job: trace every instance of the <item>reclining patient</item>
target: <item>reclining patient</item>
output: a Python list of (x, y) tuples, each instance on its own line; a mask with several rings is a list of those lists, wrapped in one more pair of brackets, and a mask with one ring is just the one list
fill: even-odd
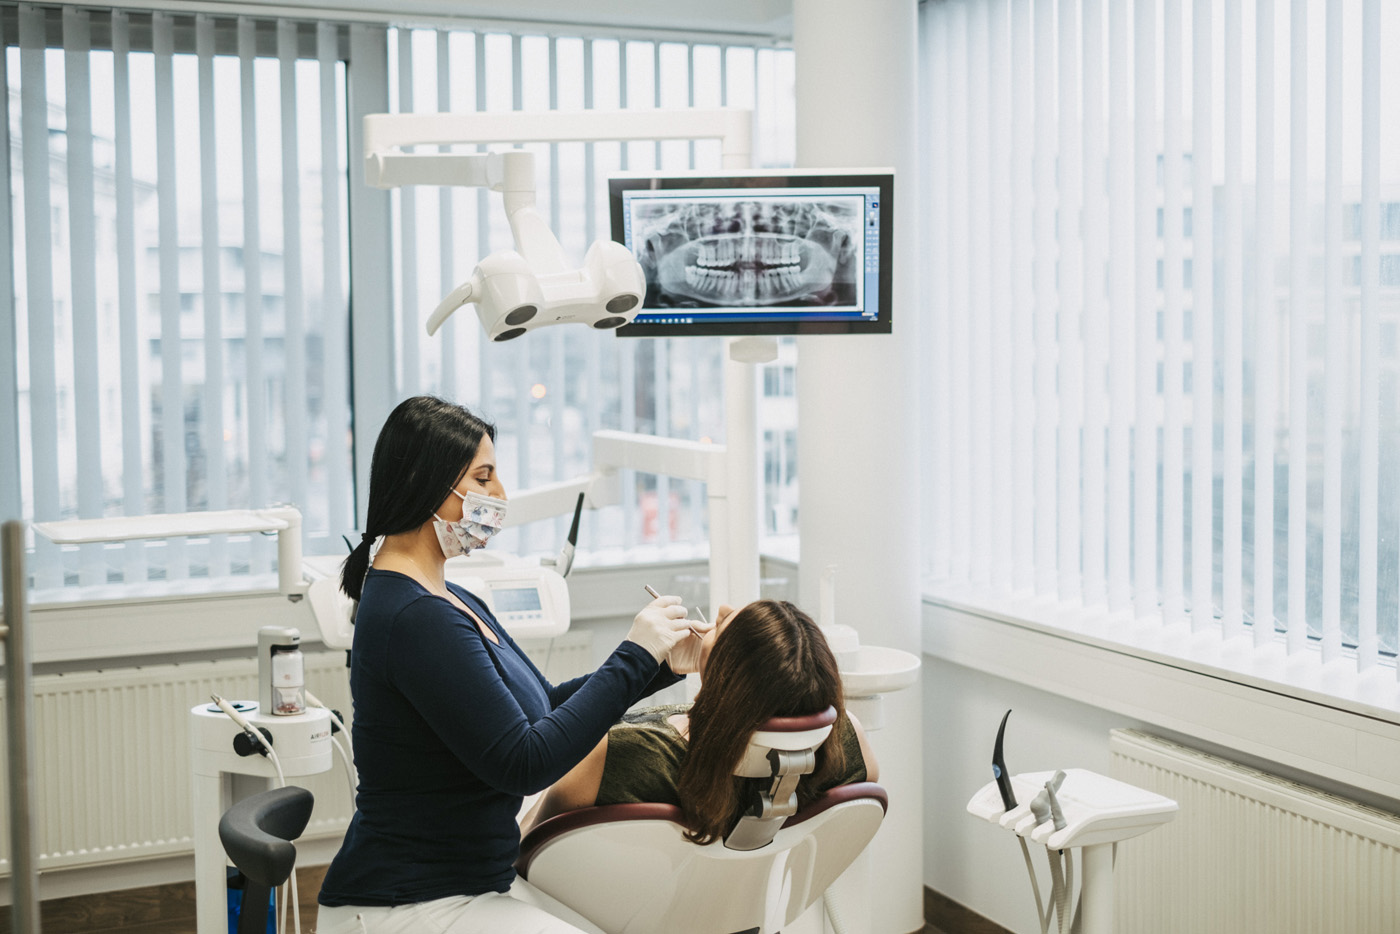
[(736, 611), (722, 605), (716, 627), (702, 639), (697, 667), (703, 683), (692, 705), (657, 706), (626, 714), (583, 761), (552, 786), (522, 822), (522, 832), (563, 811), (589, 806), (641, 802), (680, 805), (687, 829), (685, 838), (703, 845), (723, 836), (743, 813), (750, 781), (732, 775), (754, 730), (773, 716), (806, 716), (833, 706), (840, 712), (837, 723), (817, 753), (815, 772), (802, 777), (797, 792), (800, 808), (831, 787), (878, 778), (877, 765), (859, 723), (845, 712), (837, 663), (821, 631), (807, 615), (786, 601), (758, 600)]

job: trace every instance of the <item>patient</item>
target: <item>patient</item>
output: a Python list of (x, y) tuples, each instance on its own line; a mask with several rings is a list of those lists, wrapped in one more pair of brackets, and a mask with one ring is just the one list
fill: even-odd
[(732, 775), (754, 730), (773, 716), (805, 716), (833, 706), (841, 713), (830, 735), (817, 752), (815, 772), (802, 777), (797, 790), (799, 808), (834, 786), (878, 778), (877, 765), (859, 723), (845, 712), (837, 663), (822, 633), (810, 618), (787, 601), (759, 600), (736, 611), (721, 606), (717, 626), (703, 638), (698, 663), (702, 684), (693, 704), (654, 707), (627, 714), (580, 764), (552, 786), (522, 823), (522, 833), (557, 813), (587, 806), (650, 801), (681, 806), (688, 840), (703, 845), (723, 836), (742, 816), (753, 781)]

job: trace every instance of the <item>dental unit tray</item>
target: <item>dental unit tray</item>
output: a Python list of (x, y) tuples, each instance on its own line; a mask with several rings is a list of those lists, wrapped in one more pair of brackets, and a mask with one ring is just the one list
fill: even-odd
[(967, 810), (970, 814), (1006, 828), (1031, 841), (1056, 850), (1113, 843), (1139, 835), (1172, 820), (1179, 808), (1174, 800), (1084, 769), (1066, 769), (1064, 781), (1056, 794), (1065, 819), (1065, 828), (1057, 831), (1049, 820), (1037, 825), (1029, 804), (1054, 776), (1054, 771), (1023, 773), (1012, 776), (1011, 781), (1018, 805), (1008, 811), (1004, 807), (995, 781), (986, 784), (968, 801)]

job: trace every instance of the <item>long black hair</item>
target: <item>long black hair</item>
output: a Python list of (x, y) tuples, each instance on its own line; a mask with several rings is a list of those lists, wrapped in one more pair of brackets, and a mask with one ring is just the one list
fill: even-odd
[(495, 439), (495, 426), (473, 414), (467, 408), (433, 396), (415, 396), (402, 401), (388, 416), (377, 439), (372, 457), (367, 515), (361, 539), (343, 564), (341, 586), (344, 593), (358, 601), (369, 565), (371, 545), (377, 537), (412, 531), (427, 522), (449, 493), (458, 484), (476, 456), (483, 436)]

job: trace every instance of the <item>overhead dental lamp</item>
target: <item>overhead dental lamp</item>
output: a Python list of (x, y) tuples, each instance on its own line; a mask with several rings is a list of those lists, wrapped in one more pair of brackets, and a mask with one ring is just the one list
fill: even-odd
[(501, 192), (516, 249), (493, 252), (478, 263), (467, 280), (447, 295), (427, 319), (427, 334), (435, 334), (445, 320), (465, 304), (474, 304), (482, 325), (492, 341), (507, 341), (543, 326), (576, 322), (604, 331), (629, 323), (639, 310), (646, 287), (643, 270), (627, 246), (608, 240), (596, 240), (586, 251), (582, 267), (571, 267), (559, 242), (535, 207), (535, 154), (522, 149), (484, 153), (409, 153), (397, 148), (425, 143), (478, 142), (440, 129), (451, 125), (439, 115), (379, 114), (365, 117), (366, 181), (370, 186), (385, 189), (415, 184), (485, 187)]

